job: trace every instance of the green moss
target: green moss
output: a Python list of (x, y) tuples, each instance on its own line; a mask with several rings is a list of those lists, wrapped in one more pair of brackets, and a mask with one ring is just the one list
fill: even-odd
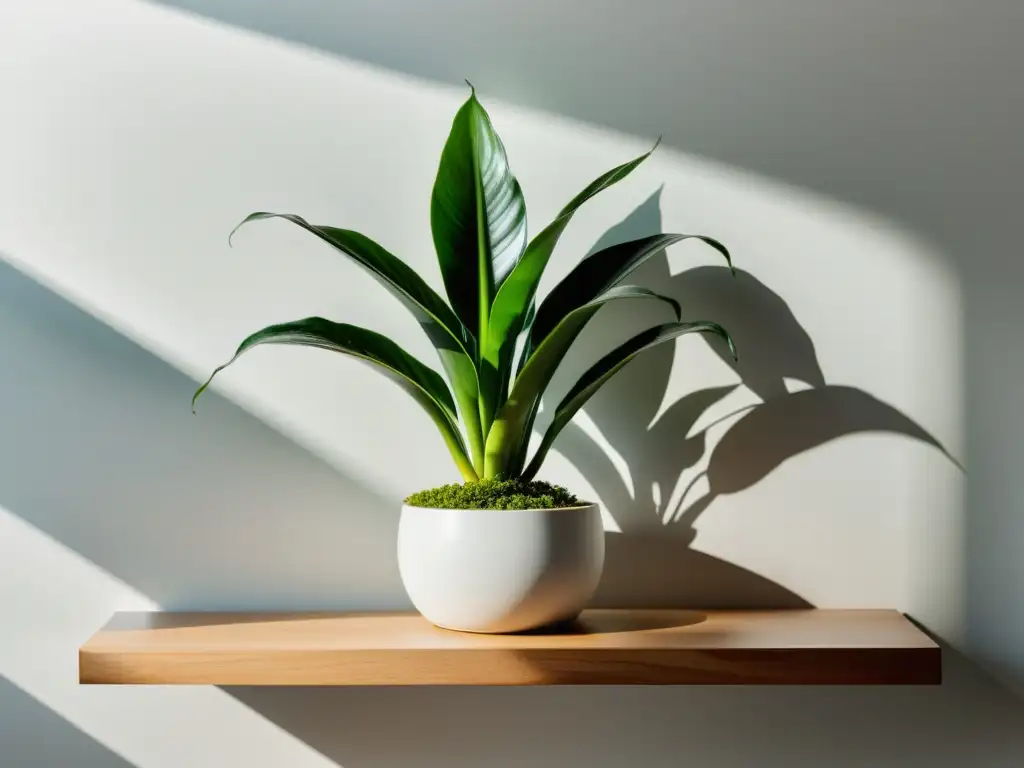
[(419, 507), (446, 509), (480, 509), (511, 510), (560, 508), (580, 506), (587, 504), (562, 487), (539, 481), (487, 479), (463, 484), (451, 484), (414, 493), (404, 500), (407, 505)]

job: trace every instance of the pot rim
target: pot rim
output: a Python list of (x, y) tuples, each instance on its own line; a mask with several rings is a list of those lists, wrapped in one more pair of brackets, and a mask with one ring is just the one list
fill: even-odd
[(598, 503), (589, 503), (568, 507), (535, 508), (523, 509), (471, 508), (427, 507), (402, 503), (402, 509), (426, 510), (444, 512), (489, 513), (497, 512), (506, 513), (550, 513), (580, 511), (599, 507)]

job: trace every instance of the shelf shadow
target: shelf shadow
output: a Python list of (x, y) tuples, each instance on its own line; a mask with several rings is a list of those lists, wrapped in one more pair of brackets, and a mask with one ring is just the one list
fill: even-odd
[[(886, 766), (917, 765), (925, 743), (930, 755), (943, 755), (943, 765), (958, 765), (1017, 766), (1024, 747), (1024, 720), (1019, 703), (955, 650), (943, 646), (943, 686), (659, 686), (449, 687), (309, 688), (227, 688), (232, 695), (340, 765), (348, 767), (483, 765), (498, 768), (537, 764), (538, 754), (550, 765), (634, 765), (656, 768), (680, 765), (680, 747), (711, 765), (749, 765), (752, 754), (771, 754), (771, 765), (802, 765), (842, 753), (836, 766), (878, 765), (879, 745), (883, 744)], [(744, 724), (742, 739), (736, 739), (736, 723)]]

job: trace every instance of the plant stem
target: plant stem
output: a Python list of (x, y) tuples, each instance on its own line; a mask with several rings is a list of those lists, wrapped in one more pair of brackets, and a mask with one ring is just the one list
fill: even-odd
[(465, 482), (473, 482), (481, 479), (469, 460), (461, 446), (451, 440), (446, 436), (445, 441), (448, 447), (452, 457), (459, 471)]
[(456, 389), (455, 394), (458, 406), (459, 414), (465, 430), (469, 454), (472, 458), (472, 466), (477, 475), (483, 471), (484, 457), (484, 435), (480, 423), (477, 399)]
[(492, 424), (485, 443), (483, 479), (501, 477), (507, 475), (509, 462), (513, 457), (513, 453), (518, 444), (506, 421), (499, 417)]

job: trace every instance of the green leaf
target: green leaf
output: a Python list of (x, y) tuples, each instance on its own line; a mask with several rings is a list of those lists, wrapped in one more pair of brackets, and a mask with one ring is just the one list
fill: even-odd
[(530, 479), (535, 476), (557, 436), (584, 404), (616, 373), (642, 351), (689, 333), (708, 333), (720, 336), (725, 340), (734, 357), (738, 359), (733, 341), (725, 329), (714, 322), (695, 322), (672, 323), (654, 327), (635, 336), (601, 359), (585, 372), (556, 407), (553, 419), (528, 467), (522, 474), (523, 478)]
[(660, 138), (648, 152), (605, 173), (593, 181), (561, 210), (557, 217), (529, 243), (524, 254), (499, 289), (491, 307), (487, 334), (480, 341), (481, 358), (494, 373), (494, 388), (500, 391), (507, 387), (517, 338), (524, 329), (526, 317), (533, 302), (544, 270), (561, 235), (580, 206), (594, 196), (626, 177), (657, 148)]
[(477, 475), (468, 459), (456, 421), (455, 404), (444, 380), (434, 371), (403, 350), (391, 340), (375, 332), (352, 325), (331, 322), (322, 318), (314, 317), (297, 321), (269, 326), (247, 337), (240, 345), (232, 358), (215, 369), (208, 379), (195, 393), (192, 400), (193, 413), (198, 398), (207, 388), (218, 373), (233, 363), (245, 352), (261, 344), (297, 345), (320, 348), (348, 355), (370, 364), (400, 386), (421, 405), (437, 426), (463, 477), (467, 480), (477, 479)]
[(474, 91), (456, 114), (442, 154), (431, 200), (431, 224), (433, 237), (449, 301), (464, 325), (480, 340), (486, 334), (490, 307), (495, 293), (518, 262), (526, 243), (526, 207), (520, 186), (510, 170), (503, 145)]
[(514, 457), (522, 455), (524, 441), (528, 441), (533, 419), (541, 398), (555, 371), (570, 347), (591, 317), (606, 303), (620, 299), (656, 299), (669, 303), (679, 320), (680, 309), (677, 301), (637, 286), (618, 286), (610, 289), (567, 314), (535, 351), (522, 369), (505, 404), (496, 416), (485, 445), (485, 476), (515, 475), (521, 467), (515, 466)]
[(715, 239), (699, 235), (675, 234), (659, 234), (614, 245), (590, 255), (582, 260), (546, 297), (539, 308), (531, 329), (529, 349), (536, 349), (566, 315), (606, 291), (626, 277), (651, 256), (682, 240), (695, 239), (702, 241), (722, 254), (732, 269), (731, 256), (724, 245)]
[(444, 300), (409, 266), (374, 241), (357, 232), (329, 226), (312, 225), (298, 215), (261, 212), (249, 214), (232, 232), (228, 241), (240, 227), (251, 221), (272, 218), (284, 219), (310, 232), (351, 258), (365, 269), (393, 295), (399, 299), (415, 317), (434, 345), (451, 383), (465, 424), (471, 451), (478, 468), (482, 468), (483, 435), (480, 427), (478, 406), (479, 386), (475, 362), (475, 340)]

